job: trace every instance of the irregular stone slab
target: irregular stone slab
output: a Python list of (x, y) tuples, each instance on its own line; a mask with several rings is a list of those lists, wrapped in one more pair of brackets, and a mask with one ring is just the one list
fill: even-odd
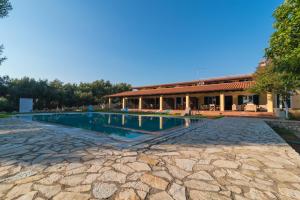
[(35, 185), (33, 186), (34, 190), (36, 190), (42, 193), (43, 195), (44, 196), (48, 198), (49, 199), (61, 191), (61, 186), (59, 185), (48, 186), (42, 185)]
[(193, 189), (208, 191), (219, 191), (220, 189), (220, 187), (216, 185), (210, 184), (203, 181), (193, 180), (188, 180), (190, 181), (185, 181), (184, 184), (186, 187)]
[(169, 194), (176, 200), (186, 200), (185, 189), (186, 188), (182, 186), (175, 183), (173, 183), (170, 188), (169, 190)]
[(136, 157), (123, 157), (119, 159), (115, 162), (126, 163), (131, 162), (135, 162), (136, 161)]
[(201, 164), (195, 164), (193, 168), (193, 171), (210, 171), (216, 168), (214, 167), (216, 166), (211, 165)]
[(136, 182), (128, 182), (121, 186), (122, 187), (129, 188), (133, 188), (137, 190), (146, 191), (144, 192), (149, 192), (149, 188), (150, 190), (149, 186), (140, 181)]
[(189, 194), (190, 194), (190, 196), (191, 200), (230, 200), (231, 198), (226, 197), (217, 193), (212, 192), (208, 192), (193, 190), (191, 190)]
[(171, 181), (173, 179), (170, 174), (165, 171), (156, 171), (152, 172), (153, 175), (161, 177), (167, 179), (169, 181)]
[(77, 186), (64, 189), (69, 192), (85, 192), (90, 191), (91, 187), (91, 185), (81, 185)]
[(37, 172), (30, 170), (26, 171), (24, 171), (17, 174), (13, 176), (2, 179), (0, 179), (0, 183), (3, 182), (10, 182), (26, 178), (27, 177), (29, 177), (35, 175)]
[(186, 171), (192, 171), (193, 167), (196, 162), (196, 161), (188, 159), (175, 159), (176, 166), (177, 166), (182, 169)]
[(254, 188), (250, 188), (249, 192), (245, 193), (245, 197), (252, 199), (261, 200), (268, 200), (269, 198), (262, 192)]
[(231, 196), (231, 192), (229, 191), (220, 191), (219, 194), (221, 194), (225, 196), (230, 197)]
[(148, 174), (144, 174), (140, 179), (141, 179), (141, 181), (149, 185), (154, 188), (162, 190), (165, 190), (168, 185), (168, 182), (158, 177)]
[(165, 153), (161, 153), (155, 154), (158, 156), (177, 156), (181, 155), (177, 152), (163, 152)]
[(145, 155), (141, 155), (140, 157), (139, 155), (139, 160), (140, 160), (150, 165), (154, 166), (158, 164), (159, 162), (159, 160), (153, 156)]
[(215, 179), (208, 173), (204, 171), (200, 171), (198, 172), (197, 172), (187, 177), (187, 178), (192, 179), (205, 180), (210, 180), (208, 181), (213, 180)]
[(110, 170), (105, 172), (97, 179), (100, 181), (110, 181), (114, 182), (125, 183), (126, 179), (126, 175), (125, 174), (116, 172), (112, 170)]
[(71, 186), (75, 186), (79, 184), (84, 181), (84, 180), (86, 176), (86, 174), (77, 174), (79, 175), (74, 175), (65, 177), (60, 180), (60, 183), (66, 185)]
[(148, 164), (143, 163), (139, 162), (135, 162), (131, 163), (128, 163), (127, 165), (136, 171), (151, 171), (151, 169), (148, 165)]
[(115, 200), (140, 200), (139, 196), (137, 195), (133, 189), (126, 189), (125, 191), (121, 191), (116, 197)]
[(214, 161), (212, 164), (215, 166), (223, 168), (234, 168), (234, 169), (238, 168), (238, 167), (240, 164), (236, 162), (232, 161), (224, 160), (216, 160), (218, 161)]
[(279, 160), (277, 156), (268, 155), (264, 155), (264, 157), (268, 159), (281, 164), (285, 165), (289, 166), (288, 165), (294, 166), (296, 165), (292, 162), (282, 157), (281, 157)]
[(99, 165), (92, 165), (88, 170), (87, 168), (86, 172), (91, 173), (95, 173), (99, 171), (103, 166)]
[(62, 192), (60, 193), (53, 198), (53, 200), (88, 200), (90, 197), (90, 195), (86, 194), (71, 192)]
[(300, 191), (298, 190), (287, 188), (283, 188), (279, 187), (278, 190), (279, 188), (279, 193), (284, 196), (295, 199), (300, 199)]
[(242, 167), (242, 169), (250, 170), (254, 170), (257, 171), (261, 169), (259, 168), (251, 165), (245, 164), (243, 164)]
[(16, 199), (17, 200), (31, 200), (36, 196), (38, 192), (37, 191), (34, 191), (27, 193)]
[(160, 192), (149, 196), (149, 200), (173, 200), (171, 196), (167, 193), (164, 191), (162, 192)]
[(242, 191), (239, 187), (235, 186), (226, 186), (227, 189), (235, 193), (240, 194)]
[(85, 184), (90, 184), (96, 180), (97, 178), (101, 176), (101, 174), (89, 174), (82, 183)]
[(31, 186), (34, 184), (32, 183), (27, 183), (25, 184), (17, 185), (14, 187), (7, 193), (6, 198), (7, 199), (12, 199), (17, 197), (23, 194), (29, 193), (31, 189)]
[(47, 185), (50, 185), (57, 181), (63, 177), (61, 174), (53, 173), (54, 174), (50, 174), (49, 176), (38, 181), (39, 183)]
[(271, 177), (281, 182), (300, 182), (300, 177), (296, 175), (290, 171), (282, 169), (265, 169), (264, 171)]
[(117, 190), (117, 186), (115, 184), (103, 183), (96, 183), (93, 187), (93, 188), (92, 192), (95, 197), (98, 198), (103, 199), (111, 197)]
[(83, 166), (76, 168), (65, 172), (65, 173), (67, 176), (75, 174), (79, 174), (87, 171), (87, 167), (86, 166)]
[(56, 164), (47, 168), (45, 171), (48, 172), (61, 172), (65, 170), (66, 166), (66, 164), (62, 163), (60, 164)]
[(5, 184), (1, 183), (0, 186), (0, 194), (3, 193), (4, 193), (10, 189), (15, 185), (13, 184)]
[(125, 152), (124, 151), (123, 156), (133, 156), (137, 155), (137, 152)]
[(135, 181), (139, 179), (144, 173), (145, 172), (136, 172), (134, 173), (128, 177), (127, 178), (128, 180)]
[(38, 175), (36, 175), (28, 177), (15, 181), (16, 184), (22, 184), (37, 181), (35, 180), (39, 180), (43, 178), (45, 176), (41, 174)]
[(117, 164), (112, 165), (112, 167), (116, 170), (121, 172), (125, 174), (129, 174), (134, 172), (135, 171), (131, 168), (125, 165), (117, 163)]
[(233, 179), (237, 179), (247, 181), (249, 181), (253, 179), (249, 177), (240, 173), (240, 172), (232, 170), (226, 170), (227, 172), (227, 176), (233, 178)]
[(141, 200), (144, 200), (146, 198), (147, 194), (147, 193), (143, 191), (137, 190), (137, 194), (138, 194)]
[(174, 177), (180, 179), (182, 179), (191, 174), (175, 166), (169, 165), (166, 167), (170, 170), (169, 171), (173, 176)]
[(213, 175), (217, 178), (224, 177), (227, 173), (227, 171), (223, 169), (218, 169), (220, 170), (215, 170), (213, 173)]

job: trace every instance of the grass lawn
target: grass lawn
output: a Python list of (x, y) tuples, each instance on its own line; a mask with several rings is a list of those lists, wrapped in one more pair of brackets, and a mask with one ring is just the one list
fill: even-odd
[(9, 114), (0, 114), (0, 118), (6, 118), (12, 116)]
[(295, 151), (297, 151), (300, 155), (300, 138), (295, 135), (293, 131), (288, 130), (284, 128), (276, 127), (272, 127), (274, 131), (282, 137), (287, 143), (293, 147)]

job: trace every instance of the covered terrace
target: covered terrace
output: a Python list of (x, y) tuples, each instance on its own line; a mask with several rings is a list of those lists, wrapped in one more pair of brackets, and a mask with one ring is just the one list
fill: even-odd
[(212, 84), (206, 85), (186, 86), (170, 88), (159, 88), (138, 90), (119, 93), (108, 96), (109, 100), (108, 106), (111, 108), (112, 99), (116, 98), (120, 99), (121, 108), (136, 111), (158, 111), (162, 112), (167, 110), (174, 113), (179, 113), (185, 110), (191, 110), (193, 114), (204, 112), (211, 113), (218, 112), (216, 113), (225, 112), (258, 112), (273, 113), (273, 97), (272, 93), (256, 94), (249, 92), (248, 89), (255, 83), (252, 81), (245, 81), (241, 82), (236, 82)]

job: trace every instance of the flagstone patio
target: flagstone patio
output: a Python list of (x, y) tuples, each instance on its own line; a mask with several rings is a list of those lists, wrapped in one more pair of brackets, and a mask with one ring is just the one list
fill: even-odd
[(161, 140), (153, 140), (137, 146), (126, 146), (125, 143), (94, 132), (85, 131), (61, 126), (45, 125), (35, 122), (27, 122), (16, 119), (0, 119), (0, 199), (34, 199), (39, 200), (46, 199), (63, 200), (70, 199), (74, 200), (95, 199), (149, 199), (153, 200), (218, 199), (300, 199), (300, 156), (274, 132), (263, 120), (243, 118), (223, 118), (215, 120), (206, 119), (195, 127), (172, 137)]

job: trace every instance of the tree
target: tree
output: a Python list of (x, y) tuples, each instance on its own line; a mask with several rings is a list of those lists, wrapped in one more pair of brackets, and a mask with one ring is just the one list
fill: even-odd
[(1, 66), (2, 62), (6, 60), (6, 57), (1, 57), (1, 56), (3, 52), (3, 48), (4, 49), (3, 45), (0, 45), (0, 64)]
[(258, 92), (273, 92), (278, 94), (282, 97), (285, 107), (286, 118), (288, 118), (288, 107), (287, 102), (289, 97), (296, 92), (296, 90), (300, 85), (300, 0), (285, 0), (283, 4), (281, 5), (274, 11), (273, 16), (275, 19), (273, 26), (275, 30), (271, 36), (269, 42), (269, 47), (265, 51), (265, 58), (267, 59), (266, 66), (262, 67), (258, 67), (254, 76), (256, 83), (251, 89), (251, 91)]
[(271, 60), (274, 65), (275, 70), (296, 73), (294, 74), (300, 76), (300, 0), (285, 0), (283, 4), (278, 7), (273, 14), (275, 21), (273, 25), (275, 32), (271, 36), (269, 43), (269, 46), (266, 50), (266, 57)]
[(9, 11), (13, 10), (12, 9), (12, 6), (10, 2), (8, 1), (10, 0), (0, 0), (0, 18), (2, 18), (8, 16)]
[(259, 66), (256, 71), (254, 75), (255, 85), (249, 90), (252, 92), (256, 93), (269, 92), (273, 92), (280, 95), (281, 96), (284, 103), (286, 119), (290, 118), (289, 117), (288, 113), (289, 115), (288, 101), (289, 97), (295, 93), (297, 88), (300, 87), (299, 76), (293, 73), (294, 72), (276, 71), (276, 67), (271, 63), (269, 63), (265, 66)]
[[(9, 3), (9, 0), (0, 0), (0, 18), (2, 18), (8, 16), (9, 11), (13, 9), (12, 8), (10, 1)], [(0, 45), (0, 56), (1, 56), (3, 52), (3, 47), (4, 49), (3, 45)], [(6, 61), (6, 57), (0, 57), (0, 66), (1, 64), (5, 59)]]

